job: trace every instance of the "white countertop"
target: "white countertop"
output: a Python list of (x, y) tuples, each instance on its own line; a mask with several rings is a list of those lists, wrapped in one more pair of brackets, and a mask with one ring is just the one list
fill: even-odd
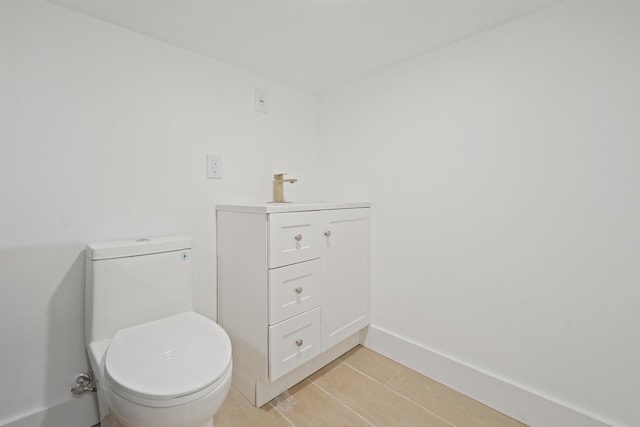
[(339, 209), (370, 208), (371, 202), (361, 202), (326, 202), (304, 203), (267, 203), (245, 204), (223, 204), (215, 206), (217, 211), (229, 211), (255, 213), (275, 213), (292, 212)]

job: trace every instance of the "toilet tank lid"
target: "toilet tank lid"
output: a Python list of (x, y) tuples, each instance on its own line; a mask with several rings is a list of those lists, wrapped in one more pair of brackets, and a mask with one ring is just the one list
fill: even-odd
[(182, 250), (191, 249), (192, 245), (192, 241), (189, 237), (178, 235), (165, 236), (124, 240), (91, 243), (87, 245), (86, 252), (86, 256), (91, 260), (100, 260), (127, 257)]

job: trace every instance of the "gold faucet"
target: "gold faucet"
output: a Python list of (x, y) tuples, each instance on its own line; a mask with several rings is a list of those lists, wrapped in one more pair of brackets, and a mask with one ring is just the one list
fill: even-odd
[(290, 179), (284, 179), (284, 175), (287, 173), (280, 173), (278, 174), (274, 174), (274, 202), (279, 203), (286, 203), (284, 199), (284, 193), (283, 184), (284, 182), (293, 183), (297, 182), (297, 179), (294, 178)]

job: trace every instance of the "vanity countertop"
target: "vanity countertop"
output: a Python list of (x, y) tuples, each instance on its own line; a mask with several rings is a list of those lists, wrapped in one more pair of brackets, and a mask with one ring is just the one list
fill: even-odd
[(325, 202), (303, 203), (267, 203), (245, 204), (223, 204), (215, 206), (217, 211), (228, 211), (254, 213), (273, 213), (294, 212), (339, 209), (370, 208), (371, 202), (361, 202)]

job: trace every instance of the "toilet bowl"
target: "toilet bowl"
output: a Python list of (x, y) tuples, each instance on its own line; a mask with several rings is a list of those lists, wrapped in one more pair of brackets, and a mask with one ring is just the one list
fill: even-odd
[(96, 378), (101, 421), (110, 415), (117, 425), (126, 427), (213, 427), (213, 417), (227, 396), (231, 382), (232, 361), (230, 340), (224, 330), (210, 319), (191, 311), (190, 258), (190, 240), (178, 236), (140, 241), (130, 241), (88, 245), (87, 251), (87, 306), (85, 324), (90, 361)]
[(182, 427), (192, 427), (211, 426), (212, 415), (219, 409), (229, 389), (231, 376), (231, 361), (230, 342), (221, 327), (193, 311), (121, 330), (116, 333), (105, 356), (105, 377), (112, 416), (125, 426)]

